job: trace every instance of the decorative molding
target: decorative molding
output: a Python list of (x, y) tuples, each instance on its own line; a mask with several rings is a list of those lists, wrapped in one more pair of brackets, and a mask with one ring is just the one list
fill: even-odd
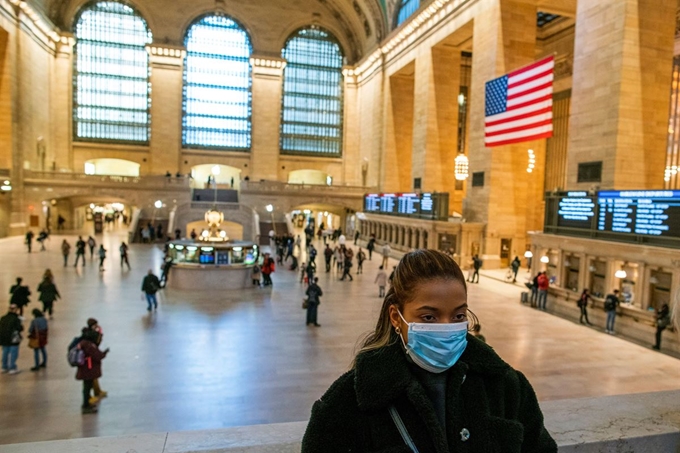
[(176, 47), (162, 46), (151, 44), (146, 46), (147, 51), (150, 56), (166, 57), (173, 58), (178, 58), (183, 59), (186, 55), (186, 51), (184, 47)]
[(554, 75), (555, 80), (571, 77), (573, 73), (573, 54), (560, 54), (555, 58)]
[(264, 78), (281, 79), (283, 75), (283, 71), (287, 63), (285, 59), (280, 58), (254, 55), (250, 60), (252, 68), (253, 76)]
[(35, 9), (25, 1), (21, 0), (2, 0), (0, 7), (6, 10), (13, 10), (16, 19), (28, 32), (32, 33), (39, 42), (55, 52), (57, 44), (68, 44), (68, 37), (64, 40), (60, 32), (51, 22), (46, 19)]

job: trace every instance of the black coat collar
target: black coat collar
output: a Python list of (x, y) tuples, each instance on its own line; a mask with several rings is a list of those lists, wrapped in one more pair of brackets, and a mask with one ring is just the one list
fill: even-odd
[[(410, 383), (415, 379), (410, 369), (407, 358), (399, 339), (395, 336), (394, 343), (381, 349), (360, 354), (357, 358), (355, 370), (355, 388), (359, 409), (369, 411), (385, 407), (405, 392)], [(459, 360), (449, 372), (456, 370), (471, 371), (481, 374), (490, 375), (506, 373), (511, 368), (488, 345), (468, 334), (468, 346)]]

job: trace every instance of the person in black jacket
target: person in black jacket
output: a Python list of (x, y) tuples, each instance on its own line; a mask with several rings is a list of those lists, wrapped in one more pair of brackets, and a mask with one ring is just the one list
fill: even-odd
[(147, 311), (151, 312), (153, 304), (154, 311), (157, 308), (157, 302), (156, 293), (161, 287), (158, 277), (154, 275), (152, 270), (150, 268), (146, 277), (144, 277), (141, 289), (144, 292), (148, 305)]
[(385, 298), (375, 330), (365, 340), (350, 371), (341, 376), (314, 405), (302, 444), (302, 453), (363, 452), (404, 452), (411, 451), (445, 453), (463, 451), (467, 453), (521, 453), (557, 453), (557, 446), (545, 427), (535, 393), (525, 376), (506, 363), (488, 346), (466, 332), (477, 320), (468, 309), (465, 279), (458, 265), (447, 255), (435, 250), (417, 250), (404, 256), (397, 267), (392, 285)]
[(318, 284), (318, 277), (315, 277), (309, 284), (306, 292), (307, 298), (307, 312), (306, 325), (312, 324), (317, 327), (321, 327), (320, 326), (317, 321), (317, 314), (318, 306), (320, 303), (320, 297), (324, 294)]
[(16, 374), (20, 372), (17, 367), (16, 362), (18, 358), (19, 350), (19, 346), (22, 338), (21, 333), (24, 329), (18, 314), (18, 307), (15, 305), (10, 305), (8, 313), (0, 319), (0, 346), (2, 346), (2, 373)]
[(11, 293), (10, 304), (17, 305), (19, 312), (19, 316), (23, 316), (23, 311), (24, 307), (30, 303), (29, 297), (31, 293), (28, 287), (21, 284), (23, 280), (21, 277), (16, 277), (16, 284), (10, 288), (10, 295)]
[(43, 304), (43, 313), (49, 313), (51, 319), (53, 319), (53, 302), (61, 298), (59, 291), (53, 281), (53, 275), (50, 269), (47, 269), (44, 274), (42, 281), (37, 288), (37, 290), (40, 294), (39, 299)]
[(652, 348), (656, 350), (660, 350), (662, 333), (671, 323), (670, 314), (670, 310), (668, 304), (664, 303), (662, 307), (656, 311), (656, 326), (657, 328), (655, 337), (656, 341)]

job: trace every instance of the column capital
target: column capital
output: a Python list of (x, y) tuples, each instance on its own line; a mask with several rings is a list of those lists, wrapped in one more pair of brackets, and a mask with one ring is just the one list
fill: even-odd
[(150, 65), (155, 66), (170, 67), (181, 68), (183, 65), (184, 59), (186, 55), (186, 50), (183, 46), (178, 46), (155, 44), (150, 44), (145, 46), (150, 58)]
[(254, 76), (269, 78), (282, 78), (284, 69), (287, 63), (285, 59), (276, 57), (256, 55), (255, 54), (251, 56), (250, 62), (252, 67), (253, 75)]

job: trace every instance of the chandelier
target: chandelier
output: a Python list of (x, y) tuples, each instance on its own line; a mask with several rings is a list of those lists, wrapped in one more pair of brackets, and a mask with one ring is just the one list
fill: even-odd
[(463, 181), (468, 178), (469, 170), (469, 160), (465, 154), (459, 154), (455, 159), (455, 163), (454, 167), (455, 177), (456, 180)]

